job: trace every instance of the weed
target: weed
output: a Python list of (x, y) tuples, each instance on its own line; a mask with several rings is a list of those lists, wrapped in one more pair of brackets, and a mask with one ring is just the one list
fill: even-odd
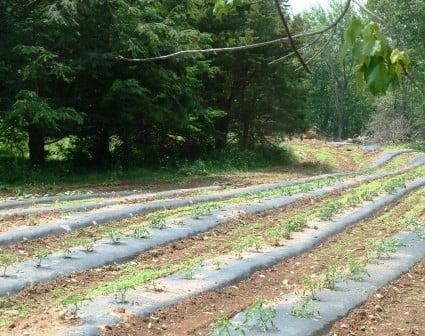
[(46, 260), (50, 253), (50, 251), (46, 249), (43, 248), (33, 249), (33, 253), (35, 261), (35, 266), (37, 267), (41, 267), (43, 261)]
[(275, 308), (267, 305), (265, 300), (261, 299), (256, 299), (247, 309), (245, 315), (245, 319), (243, 323), (245, 325), (252, 324), (258, 326), (262, 331), (266, 332), (270, 330), (276, 330), (277, 328), (275, 322), (277, 316), (277, 312)]
[(3, 252), (0, 252), (0, 267), (2, 270), (1, 277), (6, 277), (7, 275), (7, 270), (13, 263), (17, 262), (18, 258), (15, 254)]
[(133, 232), (133, 236), (138, 239), (146, 239), (150, 237), (150, 234), (148, 230), (144, 227), (136, 227)]
[(80, 311), (81, 307), (85, 302), (89, 300), (89, 299), (83, 296), (79, 295), (72, 295), (65, 298), (65, 299), (61, 301), (61, 305), (67, 309), (72, 315), (75, 320), (78, 316), (78, 312)]
[(317, 316), (321, 315), (320, 314), (315, 303), (314, 302), (311, 297), (300, 297), (296, 303), (290, 308), (290, 315), (291, 315), (298, 318), (305, 319), (311, 318)]

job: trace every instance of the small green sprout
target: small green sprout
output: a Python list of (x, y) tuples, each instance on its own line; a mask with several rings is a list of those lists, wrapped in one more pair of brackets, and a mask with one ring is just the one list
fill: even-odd
[(396, 180), (391, 180), (387, 182), (384, 186), (384, 190), (388, 193), (390, 194), (394, 194), (398, 189), (406, 187), (405, 186), (405, 184), (402, 179), (394, 179)]
[(166, 219), (166, 217), (165, 213), (161, 212), (156, 212), (158, 213), (153, 213), (149, 215), (149, 226), (152, 228), (160, 229), (161, 230), (166, 228), (167, 227), (165, 217)]
[(71, 258), (72, 251), (71, 249), (73, 246), (73, 242), (70, 240), (65, 240), (61, 242), (61, 246), (63, 251), (63, 257), (66, 258)]
[(0, 276), (3, 277), (7, 277), (7, 270), (13, 263), (17, 262), (18, 258), (15, 254), (3, 252), (0, 252), (0, 267), (2, 271), (2, 272)]
[(333, 290), (336, 286), (336, 282), (342, 278), (342, 273), (338, 271), (335, 263), (330, 263), (332, 264), (328, 265), (325, 271), (324, 276), (323, 283), (323, 287), (329, 289)]
[(35, 261), (35, 265), (36, 267), (40, 267), (42, 266), (42, 262), (47, 259), (47, 258), (50, 254), (50, 251), (46, 249), (42, 248), (38, 248), (33, 250), (33, 253)]
[(107, 232), (108, 237), (110, 238), (113, 244), (118, 244), (122, 238), (123, 237), (123, 233), (119, 230), (111, 228)]
[(134, 290), (135, 289), (135, 285), (131, 283), (125, 283), (125, 282), (117, 285), (116, 288), (115, 288), (118, 293), (115, 296), (118, 303), (123, 304), (128, 303), (127, 298), (127, 294), (130, 290)]
[(189, 261), (185, 263), (180, 271), (181, 276), (185, 279), (188, 280), (192, 280), (197, 270), (201, 264), (200, 262), (194, 261)]
[(391, 253), (392, 253), (396, 252), (398, 248), (402, 245), (402, 241), (399, 238), (395, 237), (390, 237), (392, 238), (384, 239), (373, 239), (369, 240), (368, 249), (368, 254), (370, 258), (377, 258), (379, 259), (385, 257), (385, 258), (389, 258)]
[(297, 318), (304, 319), (308, 319), (316, 316), (320, 316), (320, 313), (316, 305), (311, 297), (300, 297), (296, 303), (290, 308), (290, 315), (291, 315)]
[(277, 316), (277, 312), (275, 308), (267, 305), (266, 301), (262, 299), (257, 299), (248, 307), (245, 313), (245, 319), (243, 323), (245, 326), (251, 325), (255, 325), (259, 327), (262, 331), (266, 332), (272, 330), (276, 330), (277, 328), (275, 321)]
[(301, 232), (307, 225), (307, 220), (304, 216), (300, 215), (299, 215), (292, 218), (282, 224), (284, 228), (285, 226), (289, 232)]
[(213, 329), (210, 335), (213, 336), (245, 336), (246, 334), (244, 325), (238, 325), (230, 321), (228, 317), (224, 315), (222, 315), (218, 321), (214, 324)]
[(317, 277), (307, 276), (305, 276), (302, 280), (302, 296), (306, 297), (310, 297), (312, 299), (316, 299), (316, 295), (317, 293), (323, 286), (321, 279)]
[(79, 245), (83, 247), (86, 252), (89, 253), (94, 251), (95, 241), (95, 239), (91, 238), (84, 238), (86, 239), (82, 239), (79, 241)]
[(212, 264), (214, 268), (214, 269), (219, 270), (222, 268), (222, 262), (221, 262), (218, 260), (214, 260), (212, 263)]
[(75, 320), (78, 316), (78, 313), (80, 310), (83, 304), (90, 299), (80, 295), (72, 295), (65, 298), (65, 299), (61, 301), (61, 305), (67, 309)]
[(326, 221), (330, 220), (334, 218), (335, 214), (337, 214), (343, 206), (343, 202), (337, 200), (335, 201), (331, 201), (326, 204), (322, 207), (319, 210), (318, 216), (320, 220)]
[(365, 267), (366, 265), (366, 261), (358, 258), (350, 257), (346, 276), (348, 277), (346, 278), (356, 281), (363, 281), (365, 278), (370, 276)]
[(241, 240), (237, 242), (233, 245), (232, 249), (235, 253), (238, 259), (242, 259), (243, 257), (243, 253), (251, 249), (252, 248), (254, 248), (256, 252), (260, 252), (261, 246), (262, 241), (260, 237), (256, 236), (248, 236), (246, 237), (245, 237)]
[(133, 236), (138, 239), (146, 239), (150, 237), (150, 234), (148, 230), (144, 227), (136, 227), (133, 232)]

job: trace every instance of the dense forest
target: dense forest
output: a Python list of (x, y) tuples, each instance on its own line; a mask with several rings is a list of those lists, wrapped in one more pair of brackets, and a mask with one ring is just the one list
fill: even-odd
[[(424, 94), (414, 85), (425, 81), (425, 66), (423, 59), (425, 44), (425, 2), (420, 0), (401, 1), (369, 0), (367, 4), (368, 12), (353, 4), (336, 27), (320, 35), (296, 40), (297, 47), (311, 69), (311, 75), (302, 70), (288, 43), (281, 43), (226, 53), (190, 53), (162, 60), (143, 62), (129, 62), (124, 59), (151, 57), (188, 49), (202, 49), (243, 45), (280, 38), (284, 32), (274, 1), (240, 1), (223, 15), (217, 15), (218, 2), (211, 0), (93, 0), (27, 1), (8, 0), (0, 2), (0, 146), (2, 150), (2, 164), (30, 159), (31, 164), (42, 165), (47, 161), (60, 159), (84, 165), (128, 167), (132, 165), (158, 167), (226, 152), (270, 147), (276, 134), (280, 137), (301, 134), (313, 127), (321, 134), (330, 138), (341, 139), (367, 134), (384, 140), (397, 141), (425, 136)], [(401, 78), (397, 85), (381, 89), (366, 81), (369, 91), (355, 83), (360, 63), (346, 49), (347, 30), (354, 20), (365, 23), (377, 21), (388, 42), (408, 54), (412, 63), (409, 76), (416, 79)], [(292, 15), (286, 0), (279, 2), (288, 20), (291, 34), (314, 30), (327, 25), (338, 17), (343, 9), (342, 2), (334, 1), (328, 11), (318, 7), (298, 15)]]

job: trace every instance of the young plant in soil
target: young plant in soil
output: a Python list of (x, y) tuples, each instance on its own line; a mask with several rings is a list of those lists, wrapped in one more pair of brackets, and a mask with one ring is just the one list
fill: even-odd
[(122, 238), (123, 236), (123, 235), (122, 231), (115, 229), (111, 229), (107, 231), (107, 234), (113, 244), (118, 244)]
[(349, 257), (348, 267), (346, 273), (346, 278), (351, 280), (358, 281), (363, 281), (366, 277), (370, 277), (370, 276), (365, 267), (367, 262), (368, 261), (353, 257)]
[(216, 260), (212, 262), (212, 265), (215, 270), (219, 270), (222, 269), (222, 262), (221, 262), (217, 260)]
[(341, 201), (337, 200), (329, 202), (319, 209), (319, 213), (318, 216), (320, 220), (327, 221), (333, 219), (336, 214), (342, 209), (344, 205)]
[(391, 253), (396, 252), (398, 248), (403, 244), (400, 239), (396, 237), (391, 237), (386, 239), (385, 238), (379, 239), (370, 239), (367, 245), (369, 247), (367, 252), (369, 259), (374, 259), (389, 258)]
[(159, 229), (164, 229), (167, 227), (165, 217), (166, 219), (166, 217), (165, 213), (159, 212), (157, 213), (153, 213), (149, 215), (149, 227)]
[(185, 279), (187, 280), (191, 280), (193, 279), (198, 268), (200, 267), (201, 263), (196, 261), (190, 261), (185, 264), (184, 265), (180, 271), (181, 276)]
[(38, 268), (42, 266), (42, 262), (47, 259), (47, 258), (50, 254), (50, 251), (46, 249), (42, 248), (38, 248), (33, 250), (33, 253), (35, 261), (35, 266)]
[(94, 251), (95, 241), (95, 239), (89, 238), (85, 238), (87, 239), (82, 239), (79, 241), (79, 245), (82, 246), (85, 252), (90, 253)]
[(248, 236), (246, 237), (245, 237), (241, 240), (237, 242), (233, 245), (232, 250), (236, 255), (238, 259), (243, 259), (243, 253), (253, 248), (254, 248), (256, 252), (260, 252), (261, 246), (262, 241), (260, 237), (256, 236)]
[(209, 215), (214, 210), (220, 209), (222, 206), (213, 203), (209, 204), (208, 203), (206, 204), (202, 204), (194, 206), (190, 213), (195, 219), (199, 219), (202, 216)]
[(18, 257), (15, 254), (3, 252), (0, 252), (0, 269), (2, 270), (0, 276), (3, 277), (7, 277), (7, 271), (10, 266), (11, 265), (16, 262), (18, 261)]
[(256, 326), (264, 332), (273, 330), (277, 330), (276, 322), (277, 312), (275, 308), (268, 305), (265, 300), (261, 299), (257, 299), (248, 307), (245, 313), (245, 319), (243, 323), (245, 326), (249, 326), (254, 325)]
[(290, 315), (291, 315), (297, 318), (303, 319), (307, 319), (312, 318), (316, 316), (320, 316), (320, 313), (312, 298), (306, 297), (301, 296), (298, 300), (290, 309)]
[(127, 299), (127, 295), (128, 291), (133, 290), (135, 289), (135, 285), (131, 283), (125, 283), (125, 282), (117, 285), (115, 289), (118, 292), (115, 297), (118, 303), (123, 304), (128, 303)]
[(245, 326), (243, 325), (239, 325), (232, 322), (231, 322), (227, 316), (221, 316), (219, 320), (214, 324), (213, 329), (210, 335), (211, 336), (244, 336), (246, 335)]
[(65, 299), (61, 301), (61, 305), (70, 312), (74, 320), (78, 318), (78, 313), (80, 310), (83, 304), (90, 299), (80, 295), (72, 295), (65, 298)]
[(336, 282), (342, 279), (343, 274), (339, 271), (338, 270), (335, 263), (331, 263), (325, 270), (323, 280), (323, 286), (324, 288), (332, 290), (336, 288)]
[(304, 297), (308, 297), (314, 300), (316, 299), (316, 295), (319, 290), (323, 288), (323, 284), (321, 279), (317, 277), (309, 276), (305, 276), (302, 280), (302, 296)]
[(133, 231), (133, 236), (137, 239), (146, 239), (150, 237), (150, 233), (149, 232), (146, 228), (142, 226), (143, 227), (135, 227)]
[(67, 239), (61, 242), (61, 247), (63, 251), (63, 257), (67, 259), (67, 258), (71, 258), (72, 251), (71, 249), (73, 246), (73, 242), (71, 240), (67, 240)]

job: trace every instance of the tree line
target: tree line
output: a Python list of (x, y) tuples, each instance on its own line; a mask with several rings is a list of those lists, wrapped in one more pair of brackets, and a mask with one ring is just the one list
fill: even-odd
[[(350, 16), (344, 18), (344, 23), (322, 37), (322, 43), (303, 52), (307, 56), (316, 56), (309, 65), (313, 71), (311, 76), (299, 71), (297, 61), (289, 57), (277, 62), (273, 61), (292, 52), (290, 45), (281, 43), (237, 52), (203, 55), (194, 53), (155, 62), (131, 63), (119, 59), (119, 54), (131, 58), (157, 56), (181, 50), (232, 46), (259, 42), (282, 37), (283, 28), (273, 1), (239, 1), (238, 5), (219, 17), (214, 12), (215, 0), (64, 0), (54, 1), (40, 0), (28, 1), (9, 0), (0, 2), (0, 144), (24, 148), (33, 164), (43, 164), (48, 156), (45, 146), (66, 138), (71, 144), (66, 154), (71, 158), (94, 162), (98, 165), (107, 165), (114, 161), (126, 166), (135, 161), (159, 165), (175, 160), (195, 158), (233, 145), (248, 148), (267, 141), (269, 135), (300, 133), (313, 126), (326, 135), (343, 138), (360, 134), (376, 111), (379, 100), (365, 95), (354, 86), (355, 64), (348, 58), (338, 58)], [(340, 13), (341, 5), (335, 2), (330, 12), (316, 9), (304, 15), (289, 18), (290, 28), (294, 34), (327, 22)], [(423, 56), (423, 21), (420, 9), (412, 13), (418, 26), (394, 28), (401, 39), (398, 43), (413, 49), (415, 56)], [(396, 6), (388, 0), (373, 0), (370, 7), (394, 20), (388, 24), (389, 31), (412, 11), (409, 6)], [(419, 111), (420, 97), (416, 93), (405, 97), (403, 107), (409, 120), (414, 120), (416, 127), (423, 116)], [(409, 29), (408, 37), (404, 39), (397, 29)], [(287, 0), (281, 0), (282, 8), (288, 11)], [(349, 15), (361, 15), (352, 10)], [(318, 49), (324, 43), (326, 48)]]

